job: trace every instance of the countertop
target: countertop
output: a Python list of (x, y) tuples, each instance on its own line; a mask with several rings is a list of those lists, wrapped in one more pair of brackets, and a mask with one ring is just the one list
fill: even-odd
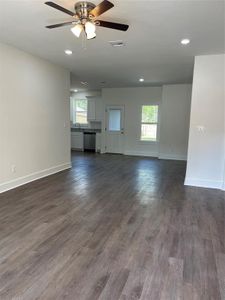
[(71, 130), (71, 132), (90, 132), (101, 133), (101, 129), (97, 129), (87, 128), (76, 128), (72, 127)]

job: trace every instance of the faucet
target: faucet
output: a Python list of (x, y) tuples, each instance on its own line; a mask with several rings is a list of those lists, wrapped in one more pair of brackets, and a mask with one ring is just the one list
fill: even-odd
[(80, 123), (75, 123), (75, 127), (79, 129), (80, 131), (81, 126), (80, 128)]

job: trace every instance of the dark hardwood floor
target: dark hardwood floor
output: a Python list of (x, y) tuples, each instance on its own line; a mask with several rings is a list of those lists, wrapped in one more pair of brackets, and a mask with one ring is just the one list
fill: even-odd
[(59, 173), (13, 190), (0, 195), (0, 299), (29, 299), (113, 300), (182, 300), (225, 300), (225, 194), (221, 191), (197, 188), (184, 187), (185, 163), (176, 161), (166, 161), (154, 159), (114, 155), (102, 155), (73, 153), (73, 169)]

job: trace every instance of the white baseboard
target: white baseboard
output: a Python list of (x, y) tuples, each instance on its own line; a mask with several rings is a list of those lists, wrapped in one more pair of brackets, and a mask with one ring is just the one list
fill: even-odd
[(159, 154), (159, 159), (174, 160), (188, 161), (187, 160), (187, 156), (183, 155), (171, 155), (163, 154)]
[(188, 186), (192, 186), (208, 188), (223, 189), (223, 183), (222, 181), (208, 180), (200, 179), (186, 178), (184, 184)]
[[(177, 155), (159, 155), (158, 152), (154, 152), (136, 151), (128, 150), (123, 153), (124, 155), (135, 156), (152, 157), (161, 159), (176, 160), (186, 161), (187, 160), (187, 156)], [(106, 153), (102, 151), (101, 154), (102, 154)]]
[(15, 179), (4, 183), (0, 184), (0, 193), (2, 193), (9, 190), (28, 183), (47, 176), (54, 174), (67, 169), (71, 168), (71, 163), (65, 163), (67, 164), (63, 164), (56, 166), (43, 170), (21, 177)]
[(138, 151), (134, 151), (130, 150), (132, 151), (126, 151), (125, 150), (124, 155), (137, 156), (153, 157), (158, 158), (158, 153), (154, 152), (150, 152)]

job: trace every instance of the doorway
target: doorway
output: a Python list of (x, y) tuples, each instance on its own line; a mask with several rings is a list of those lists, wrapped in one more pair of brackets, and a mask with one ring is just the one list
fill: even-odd
[(106, 111), (106, 126), (105, 137), (106, 149), (106, 153), (110, 153), (123, 154), (124, 152), (124, 106), (107, 106)]

